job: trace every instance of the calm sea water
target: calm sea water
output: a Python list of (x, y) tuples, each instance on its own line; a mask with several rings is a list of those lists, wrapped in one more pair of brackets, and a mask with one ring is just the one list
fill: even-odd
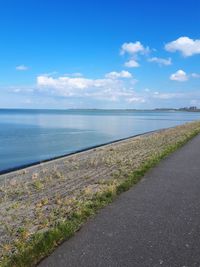
[(53, 110), (0, 110), (0, 172), (13, 168), (58, 156), (96, 145), (131, 136), (153, 130), (170, 127), (191, 121), (200, 119), (200, 113), (178, 112), (130, 111), (77, 110), (69, 110), (65, 111)]

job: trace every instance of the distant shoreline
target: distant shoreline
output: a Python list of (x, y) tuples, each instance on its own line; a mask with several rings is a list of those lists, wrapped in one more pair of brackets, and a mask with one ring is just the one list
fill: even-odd
[(65, 111), (110, 111), (115, 112), (113, 111), (117, 111), (140, 112), (171, 112), (169, 111), (178, 112), (200, 112), (200, 110), (199, 108), (193, 109), (189, 107), (190, 108), (164, 108), (146, 109), (110, 109), (92, 108), (75, 108), (59, 109), (55, 108), (50, 109), (44, 108), (6, 108), (0, 108), (0, 111), (39, 111), (51, 111), (49, 112), (58, 111), (62, 112)]

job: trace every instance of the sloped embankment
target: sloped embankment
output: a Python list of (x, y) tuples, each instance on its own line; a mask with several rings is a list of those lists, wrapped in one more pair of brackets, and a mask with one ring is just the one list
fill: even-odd
[[(142, 174), (162, 158), (200, 132), (200, 122), (192, 122), (184, 125), (150, 134), (140, 136), (86, 151), (25, 169), (8, 174), (0, 176), (0, 254), (2, 265), (6, 260), (8, 266), (29, 266), (47, 254), (63, 239), (71, 235), (83, 223), (85, 219), (114, 198), (118, 193), (127, 189), (133, 184), (137, 182)], [(8, 262), (10, 258), (14, 259), (10, 265)], [(67, 223), (71, 220), (71, 224)], [(18, 255), (14, 258), (13, 255)]]

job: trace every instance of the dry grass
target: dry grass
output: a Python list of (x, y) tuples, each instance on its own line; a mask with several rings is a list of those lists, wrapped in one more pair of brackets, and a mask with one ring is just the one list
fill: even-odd
[(70, 218), (73, 212), (78, 213), (83, 204), (93, 199), (95, 195), (110, 191), (112, 195), (116, 194), (116, 188), (120, 188), (124, 181), (133, 173), (142, 167), (147, 162), (156, 157), (163, 154), (166, 149), (177, 145), (183, 143), (195, 134), (200, 132), (200, 122), (194, 122), (148, 135), (141, 136), (105, 146), (85, 152), (79, 153), (74, 155), (9, 174), (0, 176), (0, 259), (3, 261), (6, 257), (11, 256), (17, 253), (25, 243), (29, 242), (35, 233), (44, 233)]

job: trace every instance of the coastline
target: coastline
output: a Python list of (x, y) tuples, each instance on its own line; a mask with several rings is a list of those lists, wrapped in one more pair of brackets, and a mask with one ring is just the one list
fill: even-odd
[[(55, 246), (65, 239), (70, 237), (82, 224), (87, 218), (93, 214), (100, 208), (111, 202), (118, 194), (126, 190), (139, 181), (143, 174), (150, 168), (156, 164), (164, 157), (175, 150), (200, 132), (200, 122), (194, 122), (171, 128), (152, 133), (148, 133), (88, 150), (65, 157), (6, 174), (0, 176), (0, 184), (1, 188), (0, 195), (0, 218), (2, 225), (0, 229), (1, 243), (1, 247), (0, 256), (4, 266), (13, 266), (13, 261), (15, 266), (32, 266), (42, 258), (50, 253)], [(26, 258), (26, 263), (22, 262)]]
[(79, 150), (74, 150), (76, 151), (72, 152), (58, 156), (52, 157), (44, 160), (38, 161), (28, 164), (24, 164), (16, 167), (10, 168), (0, 171), (0, 178), (1, 180), (1, 176), (15, 172), (42, 164), (55, 161), (56, 160), (62, 159), (66, 157), (70, 157), (70, 156), (85, 152), (89, 151), (90, 150), (95, 149), (109, 145), (115, 144), (116, 143), (121, 142), (134, 138), (141, 136), (143, 136), (158, 132), (164, 131), (164, 130), (173, 128), (175, 127), (167, 127), (169, 128), (164, 128), (157, 130), (146, 132), (119, 139), (104, 143), (97, 145), (87, 147)]

